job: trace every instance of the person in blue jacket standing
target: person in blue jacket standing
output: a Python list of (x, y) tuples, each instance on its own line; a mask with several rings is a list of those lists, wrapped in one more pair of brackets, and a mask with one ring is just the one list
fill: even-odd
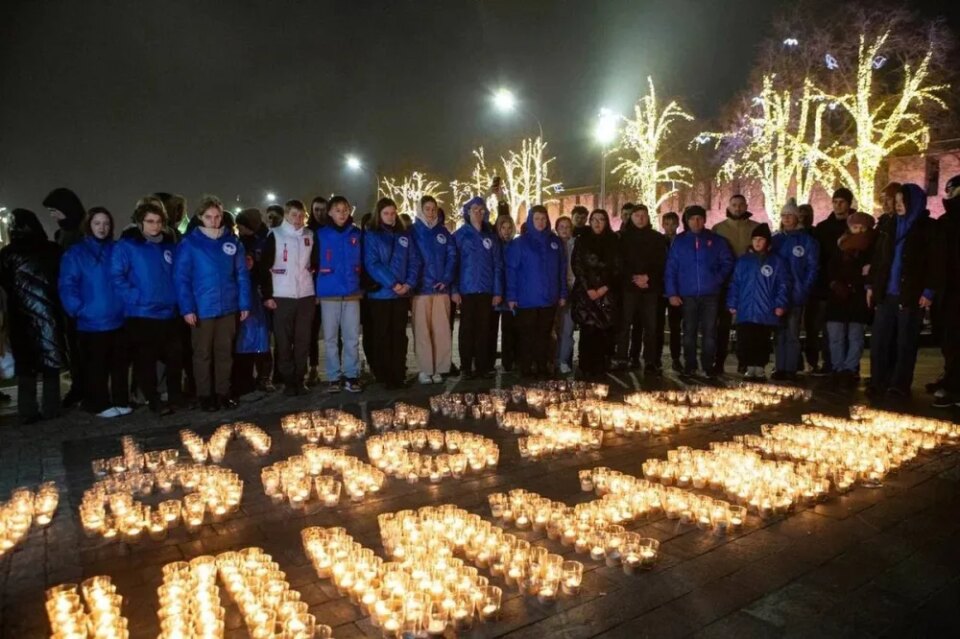
[(359, 380), (360, 302), (363, 295), (361, 284), (362, 258), (362, 239), (360, 230), (353, 224), (350, 204), (344, 196), (333, 196), (327, 204), (327, 223), (317, 229), (317, 272), (315, 290), (319, 301), (328, 392), (335, 393), (345, 390), (354, 393), (363, 391)]
[(186, 235), (177, 247), (174, 272), (180, 313), (191, 328), (193, 353), (193, 369), (201, 408), (208, 411), (235, 407), (238, 403), (231, 397), (230, 388), (233, 355), (233, 344), (237, 328), (237, 313), (241, 322), (247, 319), (251, 307), (250, 280), (243, 247), (239, 240), (223, 226), (223, 208), (219, 198), (208, 196), (201, 200), (196, 216), (200, 224)]
[(764, 369), (769, 359), (771, 333), (779, 324), (789, 304), (789, 290), (792, 274), (789, 264), (771, 251), (771, 236), (769, 226), (764, 223), (754, 228), (751, 235), (751, 246), (747, 253), (737, 261), (727, 296), (727, 306), (731, 314), (735, 316), (737, 336), (746, 369), (745, 379), (761, 380), (765, 378)]
[(412, 312), (415, 352), (419, 370), (418, 381), (422, 384), (438, 383), (450, 372), (452, 353), (452, 332), (450, 326), (451, 301), (450, 292), (457, 270), (457, 249), (453, 237), (444, 224), (436, 199), (429, 195), (421, 197), (420, 208), (413, 225), (411, 235), (418, 258), (419, 267), (412, 302)]
[(411, 236), (398, 214), (395, 202), (389, 198), (382, 198), (376, 203), (375, 212), (363, 239), (363, 257), (364, 269), (374, 283), (367, 295), (369, 305), (371, 337), (370, 343), (371, 349), (366, 355), (376, 379), (390, 389), (397, 389), (405, 386), (407, 343), (406, 329), (408, 318), (410, 296), (416, 283), (419, 270), (419, 254), (412, 245)]
[(788, 264), (790, 272), (790, 293), (789, 310), (775, 331), (775, 370), (771, 377), (776, 380), (795, 380), (801, 361), (801, 347), (800, 336), (804, 307), (817, 280), (820, 263), (820, 248), (816, 238), (800, 225), (799, 208), (792, 198), (781, 210), (781, 231), (775, 234), (772, 241), (772, 251)]
[(503, 260), (501, 244), (488, 220), (488, 210), (482, 197), (476, 196), (463, 205), (464, 223), (453, 235), (459, 255), (459, 265), (458, 272), (452, 287), (452, 299), (461, 307), (461, 317), (459, 331), (459, 349), (462, 374), (468, 378), (492, 375), (490, 339), (497, 334), (489, 330), (495, 307), (501, 303), (503, 294)]
[(111, 418), (129, 414), (128, 362), (123, 332), (124, 306), (112, 283), (110, 269), (114, 246), (113, 233), (114, 224), (112, 214), (102, 206), (90, 209), (81, 225), (85, 237), (67, 250), (62, 259), (59, 277), (59, 293), (65, 313), (76, 322), (80, 362), (84, 382), (83, 397), (84, 408), (100, 417)]
[(259, 292), (259, 270), (263, 268), (261, 257), (266, 231), (259, 209), (249, 208), (237, 215), (236, 224), (238, 238), (243, 246), (245, 262), (250, 281), (250, 313), (239, 325), (234, 352), (231, 387), (232, 396), (236, 398), (258, 390), (269, 393), (275, 390), (270, 379), (273, 372), (273, 361), (271, 349), (269, 317)]
[[(114, 248), (111, 258), (111, 277), (114, 288), (124, 301), (125, 333), (133, 354), (133, 364), (137, 380), (151, 411), (161, 415), (172, 414), (174, 406), (183, 406), (182, 387), (182, 355), (180, 330), (181, 322), (177, 312), (177, 297), (173, 274), (175, 246), (172, 233), (165, 230), (166, 216), (163, 208), (154, 202), (146, 201), (137, 206), (133, 216), (136, 226), (127, 230)], [(164, 362), (166, 369), (167, 405), (161, 404), (157, 381), (157, 361)]]
[(519, 359), (521, 374), (527, 377), (536, 375), (545, 378), (549, 376), (548, 365), (552, 357), (550, 350), (550, 339), (557, 307), (565, 305), (568, 294), (566, 258), (562, 240), (551, 230), (547, 209), (542, 205), (535, 205), (529, 209), (526, 223), (521, 235), (512, 241), (507, 250), (507, 270), (506, 285), (507, 301), (511, 310), (517, 309), (517, 329), (520, 342)]
[(665, 278), (665, 292), (671, 306), (683, 308), (683, 326), (684, 374), (695, 375), (697, 368), (697, 334), (701, 335), (702, 343), (701, 364), (707, 378), (715, 378), (716, 327), (720, 293), (734, 266), (734, 258), (729, 242), (719, 235), (705, 228), (706, 210), (698, 205), (687, 206), (684, 212), (686, 231), (678, 235), (671, 246), (668, 255)]

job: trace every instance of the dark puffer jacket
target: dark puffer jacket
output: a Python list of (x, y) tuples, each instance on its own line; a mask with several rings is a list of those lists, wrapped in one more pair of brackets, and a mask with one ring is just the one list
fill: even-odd
[(49, 209), (55, 209), (61, 212), (65, 217), (58, 221), (58, 229), (55, 233), (54, 239), (64, 250), (83, 239), (83, 234), (80, 227), (86, 212), (78, 196), (70, 189), (63, 187), (59, 187), (50, 192), (43, 201), (43, 205)]
[(24, 209), (15, 209), (12, 214), (10, 229), (11, 242), (0, 251), (0, 284), (6, 292), (10, 327), (10, 341), (18, 375), (39, 373), (46, 369), (59, 369), (66, 364), (63, 319), (57, 288), (62, 250), (57, 244), (48, 240), (46, 233), (34, 213)]
[[(664, 279), (669, 243), (665, 236), (649, 226), (638, 228), (632, 222), (631, 218), (627, 217), (619, 233), (620, 254), (622, 259), (623, 292), (663, 295)], [(633, 275), (648, 275), (648, 288), (640, 289), (632, 281)]]
[(845, 233), (838, 242), (839, 251), (835, 255), (828, 270), (829, 291), (826, 312), (826, 321), (835, 322), (869, 324), (872, 320), (872, 312), (866, 305), (866, 291), (867, 277), (863, 275), (863, 267), (870, 263), (876, 233), (872, 229), (860, 234)]
[[(591, 231), (582, 235), (576, 240), (571, 259), (575, 280), (571, 295), (572, 305), (572, 317), (577, 324), (603, 329), (612, 327), (617, 317), (617, 292), (621, 270), (621, 262), (618, 238), (608, 227), (603, 233), (598, 235)], [(596, 300), (591, 300), (586, 291), (598, 289), (606, 285), (609, 290), (604, 296)]]

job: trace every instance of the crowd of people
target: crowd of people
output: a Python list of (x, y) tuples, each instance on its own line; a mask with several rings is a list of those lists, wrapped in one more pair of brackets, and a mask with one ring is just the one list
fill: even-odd
[[(412, 325), (418, 383), (434, 385), (450, 375), (491, 377), (498, 357), (502, 370), (540, 379), (574, 372), (574, 331), (579, 330), (578, 372), (587, 379), (628, 368), (659, 377), (663, 351), (667, 345), (675, 372), (712, 379), (724, 373), (733, 331), (738, 370), (748, 379), (764, 379), (771, 352), (775, 353), (772, 379), (793, 381), (806, 364), (811, 375), (833, 375), (840, 385), (857, 385), (867, 326), (872, 326), (868, 395), (877, 398), (909, 397), (924, 314), (932, 307), (935, 331), (945, 357), (944, 376), (928, 386), (942, 408), (960, 403), (960, 340), (956, 331), (940, 329), (960, 317), (960, 175), (948, 180), (942, 218), (930, 219), (925, 191), (913, 183), (884, 188), (880, 219), (854, 209), (850, 190), (835, 190), (831, 215), (814, 226), (811, 206), (783, 204), (779, 230), (752, 220), (744, 196), (731, 197), (724, 221), (707, 230), (705, 208), (695, 205), (659, 216), (663, 232), (654, 229), (647, 205), (624, 205), (616, 231), (607, 210), (578, 206), (552, 223), (544, 205), (531, 206), (519, 230), (504, 204), (493, 221), (482, 196), (464, 203), (458, 220), (448, 217), (433, 197), (423, 196), (414, 221), (399, 213), (395, 202), (385, 197), (356, 224), (350, 202), (342, 196), (313, 198), (309, 210), (300, 200), (231, 214), (216, 197), (204, 196), (187, 221), (184, 198), (161, 192), (137, 201), (129, 226), (118, 230), (112, 213), (101, 206), (86, 210), (70, 189), (56, 189), (42, 202), (59, 226), (52, 242), (34, 212), (18, 208), (11, 213), (10, 242), (0, 252), (4, 344), (14, 355), (20, 419), (29, 424), (77, 404), (103, 418), (130, 414), (135, 396), (160, 416), (195, 403), (208, 412), (236, 406), (237, 398), (258, 389), (298, 395), (323, 382), (327, 393), (362, 392), (360, 345), (376, 382), (397, 389), (407, 384), (407, 325)], [(452, 331), (459, 312), (459, 368), (454, 364)], [(61, 402), (60, 373), (69, 366), (72, 387)], [(319, 372), (321, 341), (325, 371)]]

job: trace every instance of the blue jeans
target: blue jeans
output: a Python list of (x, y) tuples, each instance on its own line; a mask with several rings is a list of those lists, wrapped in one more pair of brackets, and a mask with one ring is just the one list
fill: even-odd
[(918, 308), (901, 308), (899, 304), (899, 296), (888, 296), (877, 306), (874, 318), (871, 345), (871, 386), (878, 391), (882, 392), (890, 388), (895, 388), (903, 392), (909, 392), (912, 382), (917, 356), (923, 311)]
[(853, 322), (848, 323), (827, 321), (827, 331), (829, 340), (831, 360), (834, 372), (858, 372), (860, 360), (864, 349), (864, 339), (865, 325)]
[(570, 304), (566, 304), (559, 309), (557, 323), (559, 328), (558, 333), (558, 354), (557, 359), (558, 369), (560, 364), (565, 364), (572, 368), (573, 364), (574, 338), (574, 323), (572, 319)]
[(701, 335), (702, 349), (700, 361), (704, 372), (710, 372), (715, 362), (717, 330), (716, 325), (719, 299), (717, 295), (682, 297), (683, 327), (683, 346), (686, 372), (694, 372), (697, 368), (697, 334)]
[[(327, 381), (332, 382), (342, 378), (358, 379), (359, 373), (360, 300), (320, 299), (321, 323), (325, 351), (324, 356)], [(342, 343), (342, 354), (338, 348), (338, 338)]]
[(775, 371), (787, 373), (796, 373), (800, 362), (801, 345), (800, 340), (800, 334), (803, 312), (803, 306), (798, 306), (790, 309), (777, 328), (775, 338)]

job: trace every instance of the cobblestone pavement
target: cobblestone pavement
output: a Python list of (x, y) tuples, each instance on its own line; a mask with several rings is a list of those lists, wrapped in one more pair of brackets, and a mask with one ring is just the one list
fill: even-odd
[[(163, 563), (255, 545), (270, 552), (321, 623), (334, 626), (337, 639), (379, 635), (377, 629), (327, 581), (318, 579), (301, 548), (298, 531), (309, 525), (343, 525), (360, 542), (381, 552), (375, 515), (429, 504), (454, 503), (488, 518), (485, 496), (490, 492), (521, 487), (572, 504), (590, 498), (579, 490), (576, 470), (604, 465), (639, 476), (642, 461), (679, 445), (698, 447), (745, 432), (757, 432), (761, 422), (797, 419), (801, 411), (817, 410), (842, 414), (863, 395), (837, 389), (827, 380), (803, 380), (815, 390), (812, 404), (786, 406), (725, 425), (701, 425), (658, 438), (611, 437), (600, 451), (535, 462), (520, 461), (515, 436), (497, 429), (492, 420), (459, 422), (439, 417), (431, 426), (479, 432), (498, 441), (501, 451), (500, 467), (453, 482), (411, 485), (391, 479), (376, 499), (304, 516), (272, 503), (263, 495), (258, 469), (297, 452), (300, 442), (280, 434), (279, 417), (294, 411), (338, 406), (365, 418), (370, 410), (401, 400), (425, 406), (431, 393), (511, 386), (518, 381), (513, 374), (501, 374), (494, 380), (463, 382), (453, 377), (444, 384), (389, 392), (375, 385), (359, 396), (325, 395), (318, 389), (304, 397), (286, 398), (280, 392), (215, 415), (188, 410), (160, 420), (142, 409), (127, 418), (105, 421), (76, 412), (54, 421), (21, 428), (11, 416), (0, 417), (0, 498), (6, 499), (11, 488), (55, 479), (65, 490), (51, 526), (32, 530), (25, 542), (0, 561), (0, 636), (20, 639), (47, 636), (43, 588), (100, 574), (112, 575), (122, 595), (133, 638), (157, 637), (157, 588)], [(960, 631), (956, 605), (960, 598), (960, 453), (949, 450), (924, 456), (876, 489), (859, 488), (847, 495), (769, 522), (752, 518), (743, 533), (720, 538), (661, 517), (636, 523), (633, 528), (662, 541), (663, 559), (652, 572), (634, 578), (587, 559), (584, 592), (548, 607), (506, 588), (502, 620), (476, 627), (471, 636), (547, 637), (798, 636), (936, 636)], [(147, 541), (132, 546), (85, 537), (76, 512), (83, 490), (93, 482), (90, 459), (120, 453), (120, 435), (134, 434), (145, 450), (179, 446), (178, 430), (187, 426), (207, 437), (217, 425), (239, 420), (256, 421), (274, 437), (274, 448), (266, 458), (255, 458), (246, 446), (231, 445), (223, 463), (246, 481), (241, 511), (222, 522), (207, 524), (191, 535), (181, 528), (162, 542)], [(679, 387), (678, 379), (647, 380), (633, 373), (609, 378), (614, 397), (627, 390)], [(918, 369), (918, 383), (935, 378), (940, 354), (924, 349)], [(227, 606), (228, 637), (248, 636), (236, 608)], [(926, 397), (918, 397), (907, 411), (941, 415), (926, 408)], [(362, 443), (354, 443), (348, 451), (365, 459)], [(569, 552), (552, 541), (543, 540), (555, 552)]]

